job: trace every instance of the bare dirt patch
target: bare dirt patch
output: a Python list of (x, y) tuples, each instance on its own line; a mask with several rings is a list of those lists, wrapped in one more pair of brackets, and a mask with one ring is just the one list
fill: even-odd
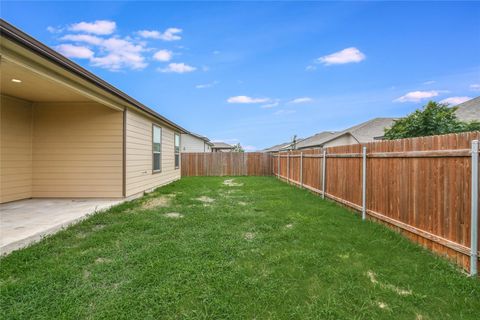
[(179, 218), (183, 218), (184, 216), (180, 213), (175, 212), (172, 212), (164, 214), (165, 217), (177, 219)]
[(239, 187), (244, 185), (245, 184), (241, 183), (234, 182), (234, 179), (226, 179), (228, 180), (224, 180), (223, 184), (230, 187)]
[(101, 224), (98, 224), (92, 227), (92, 231), (97, 231), (101, 230), (105, 228), (105, 225)]
[(84, 270), (83, 273), (83, 277), (84, 279), (88, 279), (90, 277), (91, 273), (90, 271), (86, 270)]
[(251, 232), (247, 232), (245, 233), (244, 234), (244, 239), (247, 240), (253, 240), (255, 237), (256, 236), (255, 233)]
[(380, 309), (389, 309), (388, 305), (384, 302), (379, 301), (378, 300), (377, 305)]
[(99, 259), (98, 257), (95, 261), (95, 263), (99, 264), (112, 262), (111, 261), (111, 259), (99, 257)]
[(374, 272), (369, 270), (367, 273), (367, 276), (373, 284), (377, 285), (377, 284), (381, 287), (395, 292), (399, 295), (404, 296), (411, 295), (412, 291), (411, 290), (407, 290), (400, 288), (388, 283), (383, 283), (378, 281)]
[(87, 233), (83, 232), (79, 232), (74, 236), (78, 239), (83, 239), (87, 237)]
[(143, 203), (142, 208), (145, 209), (153, 209), (159, 207), (166, 207), (170, 206), (172, 199), (175, 196), (169, 195), (162, 195), (157, 197), (149, 199), (145, 202)]
[(216, 200), (214, 199), (206, 196), (202, 196), (198, 198), (193, 199), (199, 201), (205, 204), (209, 204), (214, 202)]

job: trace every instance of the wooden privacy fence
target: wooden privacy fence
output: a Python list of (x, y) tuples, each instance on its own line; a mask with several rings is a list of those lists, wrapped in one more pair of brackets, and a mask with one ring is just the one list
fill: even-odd
[(272, 175), (271, 159), (271, 155), (266, 153), (254, 152), (245, 153), (241, 152), (213, 152), (208, 153), (182, 153), (181, 162), (182, 160), (181, 171), (182, 176), (268, 176)]
[(295, 151), (273, 155), (271, 160), (274, 175), (296, 185), (306, 188), (362, 212), (363, 217), (369, 217), (386, 224), (403, 233), (408, 237), (435, 252), (445, 255), (470, 271), (472, 275), (476, 274), (476, 266), (478, 259), (478, 161), (478, 145), (471, 141), (480, 139), (480, 132), (467, 133), (375, 142), (362, 145), (352, 145), (326, 148), (322, 150)]

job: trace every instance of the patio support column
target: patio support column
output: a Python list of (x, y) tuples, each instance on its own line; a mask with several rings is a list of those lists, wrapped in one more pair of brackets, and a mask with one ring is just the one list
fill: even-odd
[(478, 165), (479, 141), (474, 139), (471, 143), (471, 241), (470, 248), (471, 246), (470, 263), (470, 275), (473, 277), (477, 275), (478, 246)]

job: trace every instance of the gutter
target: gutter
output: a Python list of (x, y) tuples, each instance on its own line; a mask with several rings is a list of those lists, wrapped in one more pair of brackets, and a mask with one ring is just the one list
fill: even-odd
[(189, 133), (187, 130), (173, 122), (126, 94), (77, 64), (37, 40), (0, 18), (0, 35), (13, 41), (55, 64), (89, 82), (132, 105), (136, 108), (147, 113), (152, 116), (164, 122), (181, 131), (181, 133)]

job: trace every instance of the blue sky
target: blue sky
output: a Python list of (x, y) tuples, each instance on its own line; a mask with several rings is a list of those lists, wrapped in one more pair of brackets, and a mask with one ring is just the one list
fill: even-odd
[(259, 149), (290, 140), (294, 134), (305, 137), (324, 130), (339, 130), (374, 117), (404, 116), (429, 100), (457, 102), (480, 95), (480, 3), (470, 2), (160, 2), (5, 2), (1, 3), (1, 16), (32, 36), (63, 53), (78, 63), (143, 103), (186, 128), (214, 139), (234, 143), (239, 142), (249, 150)]

